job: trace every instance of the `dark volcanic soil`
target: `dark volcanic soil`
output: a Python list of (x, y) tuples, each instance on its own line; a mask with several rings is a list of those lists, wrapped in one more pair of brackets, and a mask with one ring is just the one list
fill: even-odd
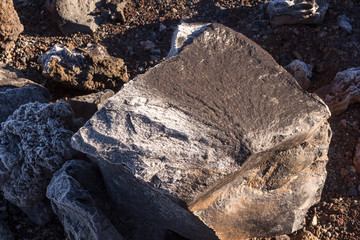
[[(0, 63), (22, 70), (26, 77), (48, 87), (54, 101), (60, 98), (80, 95), (84, 93), (65, 88), (44, 78), (41, 73), (37, 58), (56, 43), (70, 45), (77, 47), (86, 47), (89, 43), (98, 42), (106, 46), (111, 55), (125, 60), (131, 78), (164, 60), (170, 48), (170, 39), (175, 26), (183, 19), (194, 22), (218, 22), (244, 34), (268, 51), (280, 65), (285, 66), (295, 59), (300, 59), (315, 66), (309, 92), (315, 92), (332, 81), (336, 73), (352, 67), (360, 66), (360, 0), (329, 0), (330, 6), (323, 24), (319, 26), (297, 25), (272, 28), (266, 14), (265, 0), (132, 0), (125, 9), (126, 23), (116, 20), (105, 20), (95, 35), (80, 34), (64, 37), (52, 20), (45, 8), (44, 0), (13, 0), (25, 29), (17, 41), (15, 50), (0, 56)], [(329, 151), (328, 178), (322, 196), (321, 202), (309, 209), (305, 228), (289, 236), (292, 239), (307, 239), (310, 233), (321, 239), (360, 239), (360, 205), (359, 201), (360, 187), (359, 175), (354, 169), (352, 160), (360, 135), (360, 104), (353, 104), (345, 113), (331, 117), (330, 121), (333, 132), (333, 137)], [(7, 222), (16, 239), (66, 239), (61, 225), (55, 218), (51, 223), (41, 227), (31, 223), (29, 219), (14, 206), (2, 199), (0, 203), (0, 218)], [(347, 14), (354, 30), (349, 34), (336, 26), (336, 17), (341, 14)], [(152, 40), (160, 51), (155, 53), (140, 47), (140, 41)]]

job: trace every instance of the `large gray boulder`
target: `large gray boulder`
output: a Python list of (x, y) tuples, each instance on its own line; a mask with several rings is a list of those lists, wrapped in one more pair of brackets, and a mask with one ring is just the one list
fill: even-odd
[(56, 213), (63, 225), (69, 240), (81, 240), (79, 239), (96, 240), (107, 239), (122, 240), (123, 238), (104, 213), (112, 211), (111, 206), (106, 206), (109, 202), (107, 198), (101, 175), (97, 166), (82, 160), (72, 160), (65, 163), (60, 170), (55, 173), (47, 189), (47, 196), (51, 201), (53, 210)]
[[(319, 200), (326, 174), (327, 151), (331, 134), (327, 121), (330, 113), (326, 106), (317, 96), (304, 92), (289, 73), (275, 62), (269, 54), (245, 36), (219, 24), (211, 24), (196, 38), (179, 53), (128, 83), (99, 110), (72, 138), (72, 147), (89, 155), (100, 167), (110, 196), (118, 208), (119, 216), (127, 216), (153, 232), (169, 231), (189, 239), (201, 239), (194, 230), (199, 222), (190, 217), (188, 209), (217, 234), (222, 239), (235, 239), (286, 234), (301, 228), (308, 208)], [(156, 235), (139, 229), (137, 238), (159, 239), (160, 234)], [(213, 237), (211, 232), (204, 232), (202, 238), (209, 239)]]
[(95, 18), (91, 13), (96, 9), (97, 5), (101, 3), (101, 0), (80, 0), (76, 1), (70, 0), (46, 0), (46, 6), (48, 10), (52, 15), (54, 19), (57, 23), (59, 27), (63, 34), (68, 35), (79, 32), (84, 33), (92, 33), (96, 30), (98, 26), (95, 20)]
[(0, 66), (0, 123), (5, 121), (12, 113), (22, 105), (27, 103), (36, 101), (40, 102), (45, 103), (49, 101), (49, 94), (47, 89), (36, 83), (24, 78), (20, 72), (13, 70), (8, 69), (4, 66)]
[(288, 24), (299, 24), (297, 23), (306, 24), (321, 24), (325, 17), (326, 12), (329, 6), (327, 0), (270, 0), (267, 10), (269, 15), (271, 24), (274, 26), (278, 26)]
[(58, 170), (65, 161), (73, 157), (74, 151), (70, 145), (70, 139), (73, 134), (72, 127), (72, 112), (70, 106), (66, 103), (61, 101), (57, 103), (47, 104), (42, 104), (38, 102), (30, 103), (23, 105), (10, 116), (7, 120), (1, 124), (2, 128), (0, 131), (0, 186), (5, 198), (22, 209), (34, 222), (41, 225), (46, 223), (50, 218), (51, 210), (45, 200), (45, 192), (54, 172)]

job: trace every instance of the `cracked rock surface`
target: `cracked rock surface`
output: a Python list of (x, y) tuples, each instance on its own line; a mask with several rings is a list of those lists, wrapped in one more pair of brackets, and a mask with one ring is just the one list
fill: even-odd
[[(276, 63), (268, 53), (243, 35), (219, 24), (211, 24), (177, 55), (151, 69), (127, 84), (100, 109), (72, 138), (72, 146), (90, 156), (100, 166), (110, 197), (119, 206), (135, 209), (151, 199), (165, 199), (145, 212), (123, 211), (136, 221), (145, 219), (145, 225), (154, 231), (164, 231), (168, 229), (184, 237), (197, 239), (193, 234), (175, 226), (173, 216), (177, 216), (175, 222), (182, 222), (187, 209), (197, 216), (222, 239), (244, 238), (286, 234), (301, 228), (307, 209), (319, 199), (326, 174), (327, 150), (331, 135), (327, 122), (330, 113), (325, 104), (316, 96), (303, 91), (290, 74)], [(152, 225), (146, 221), (151, 215), (167, 225)], [(259, 203), (271, 202), (272, 209), (251, 208)], [(243, 207), (239, 203), (239, 199), (249, 199)], [(180, 211), (185, 202), (186, 207), (181, 215), (174, 212)], [(191, 226), (202, 225), (191, 219)], [(268, 218), (265, 222), (261, 220), (265, 214)], [(281, 197), (272, 196), (277, 191)], [(302, 184), (310, 187), (298, 188)], [(269, 221), (275, 227), (269, 228)], [(154, 235), (148, 238), (156, 239)]]

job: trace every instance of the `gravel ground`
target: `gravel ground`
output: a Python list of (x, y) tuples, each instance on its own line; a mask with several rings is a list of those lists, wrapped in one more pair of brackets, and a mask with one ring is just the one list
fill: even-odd
[[(0, 61), (12, 67), (22, 70), (27, 78), (45, 85), (51, 93), (52, 100), (79, 95), (84, 93), (65, 88), (45, 79), (41, 74), (37, 58), (55, 44), (63, 44), (83, 48), (90, 43), (98, 42), (106, 46), (112, 56), (119, 57), (125, 60), (131, 78), (164, 60), (170, 48), (170, 38), (174, 29), (181, 19), (204, 22), (219, 22), (244, 34), (267, 50), (280, 65), (284, 66), (297, 58), (313, 65), (314, 69), (309, 92), (323, 93), (320, 89), (332, 81), (336, 73), (351, 67), (360, 66), (360, 13), (360, 2), (356, 0), (329, 0), (330, 7), (322, 25), (318, 26), (298, 25), (281, 27), (272, 29), (265, 8), (266, 0), (132, 0), (127, 6), (124, 12), (126, 19), (125, 23), (115, 19), (106, 20), (92, 36), (87, 34), (76, 34), (65, 38), (51, 19), (44, 6), (44, 0), (13, 0), (25, 29), (17, 41), (13, 52), (0, 55)], [(323, 192), (321, 201), (310, 209), (306, 218), (306, 226), (301, 230), (288, 236), (276, 237), (265, 239), (309, 239), (313, 236), (323, 239), (360, 239), (360, 205), (359, 201), (360, 187), (359, 175), (354, 169), (352, 160), (360, 135), (360, 104), (354, 104), (344, 113), (330, 118), (333, 136), (329, 151), (328, 178)], [(2, 198), (0, 204), (0, 218), (7, 223), (17, 239), (66, 239), (61, 224), (55, 219), (45, 226), (36, 226), (19, 210)], [(336, 17), (344, 13), (350, 20), (353, 29), (350, 35), (336, 25)], [(156, 46), (156, 51), (144, 50), (139, 42), (151, 40)], [(101, 14), (99, 9), (96, 14)]]

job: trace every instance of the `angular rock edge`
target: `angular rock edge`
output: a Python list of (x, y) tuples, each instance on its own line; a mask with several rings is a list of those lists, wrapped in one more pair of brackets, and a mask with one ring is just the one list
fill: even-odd
[[(327, 122), (330, 113), (326, 105), (317, 97), (302, 91), (294, 78), (275, 62), (270, 55), (246, 37), (218, 24), (212, 24), (177, 55), (149, 70), (124, 86), (120, 92), (110, 99), (72, 138), (72, 147), (89, 155), (100, 167), (111, 198), (123, 213), (137, 220), (148, 219), (149, 210), (138, 211), (136, 207), (145, 201), (161, 199), (160, 204), (152, 204), (153, 214), (157, 216), (159, 224), (166, 223), (165, 230), (146, 222), (146, 226), (155, 231), (171, 230), (184, 237), (198, 239), (191, 233), (174, 225), (172, 217), (179, 207), (190, 208), (206, 225), (211, 226), (221, 239), (228, 239), (285, 234), (300, 228), (307, 209), (319, 199), (326, 174), (327, 150), (331, 135)], [(283, 189), (290, 191), (288, 206), (278, 208), (279, 215), (269, 213), (270, 220), (265, 222), (255, 218), (244, 226), (240, 216), (247, 216), (237, 208), (236, 199), (246, 195), (232, 195), (231, 187), (247, 177), (256, 185), (242, 185), (248, 195), (259, 196)], [(302, 197), (302, 194), (290, 194), (300, 183), (293, 179), (310, 179), (308, 183), (318, 182), (317, 188), (311, 187), (304, 204), (301, 199), (292, 206), (291, 197)], [(281, 159), (279, 175), (275, 174), (273, 159)], [(291, 154), (300, 153), (301, 165), (291, 161)], [(177, 222), (185, 221), (184, 213), (177, 215)], [(272, 168), (269, 179), (259, 180)], [(165, 234), (147, 235), (151, 240)], [(277, 218), (282, 214), (288, 214), (283, 222)], [(268, 222), (273, 220), (276, 227), (269, 229)], [(236, 214), (228, 214), (230, 208), (235, 208)], [(282, 204), (275, 198), (273, 202)], [(247, 227), (254, 232), (246, 232)]]

